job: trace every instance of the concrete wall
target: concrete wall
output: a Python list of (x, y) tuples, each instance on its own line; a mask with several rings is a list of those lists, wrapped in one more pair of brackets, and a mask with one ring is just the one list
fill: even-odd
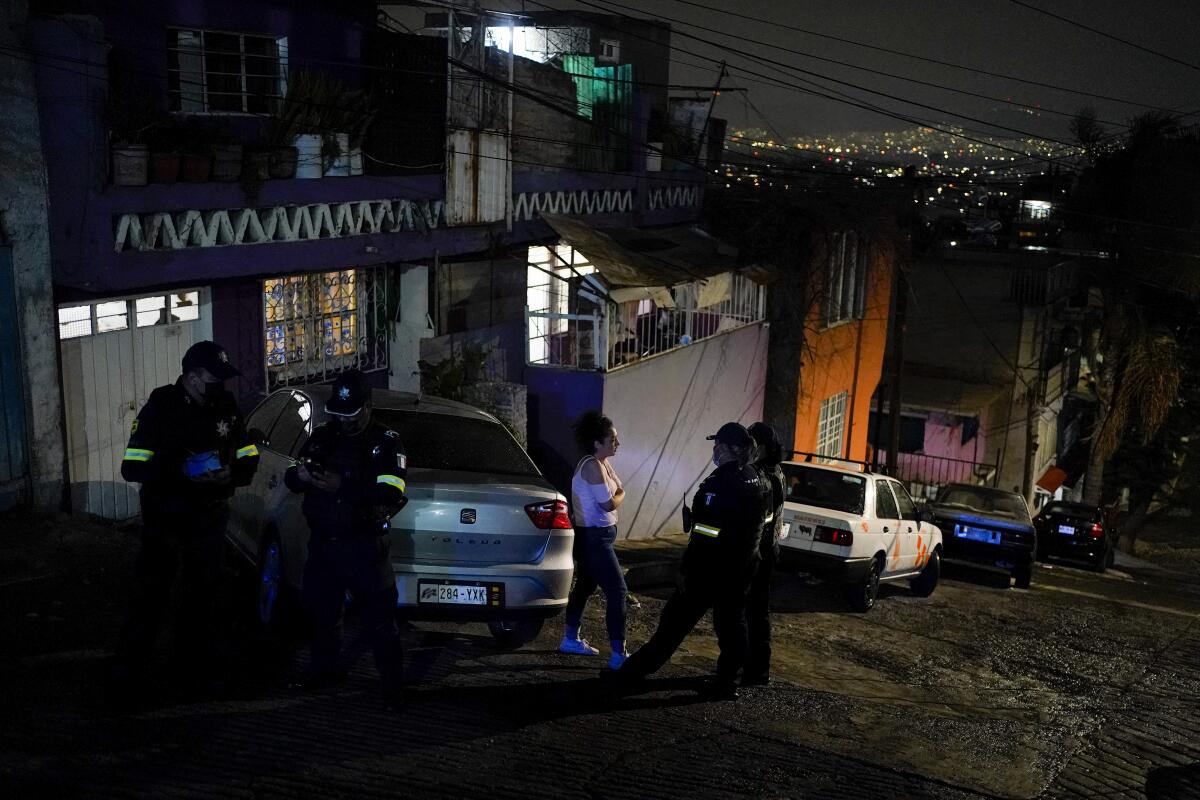
[[(13, 274), (20, 334), (19, 357), (24, 379), (25, 423), (29, 470), (29, 498), (39, 509), (59, 509), (64, 499), (64, 446), (55, 305), (51, 284), (51, 263), (46, 166), (41, 145), (39, 107), (34, 88), (34, 67), (26, 60), (15, 58), (11, 53), (0, 53), (0, 104), (3, 108), (4, 125), (0, 129), (0, 236), (11, 244)], [(0, 47), (29, 48), (26, 0), (0, 4)]]
[(738, 421), (747, 425), (762, 418), (768, 332), (765, 325), (752, 325), (734, 332), (705, 339), (693, 345), (604, 374), (603, 410), (614, 422), (622, 445), (612, 464), (626, 487), (626, 499), (619, 513), (619, 535), (625, 538), (647, 538), (681, 530), (680, 509), (685, 495), (689, 502), (698, 484), (711, 470), (712, 443), (705, 439), (727, 421)]

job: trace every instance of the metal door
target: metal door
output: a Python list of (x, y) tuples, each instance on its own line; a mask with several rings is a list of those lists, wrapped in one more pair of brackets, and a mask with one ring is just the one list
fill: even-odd
[(72, 509), (110, 519), (127, 519), (139, 513), (137, 485), (125, 482), (119, 473), (132, 422), (154, 389), (177, 379), (183, 354), (194, 342), (211, 338), (211, 318), (206, 289), (106, 300), (81, 305), (63, 306), (59, 309), (60, 344)]

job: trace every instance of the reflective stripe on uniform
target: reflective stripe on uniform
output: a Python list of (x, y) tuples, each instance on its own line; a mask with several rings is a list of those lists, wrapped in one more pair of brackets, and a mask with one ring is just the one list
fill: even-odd
[(131, 448), (127, 448), (124, 454), (124, 460), (143, 462), (147, 462), (153, 458), (154, 451), (145, 449)]
[(237, 450), (236, 454), (236, 458), (256, 456), (260, 455), (258, 448), (253, 443)]
[(404, 480), (398, 476), (387, 474), (382, 474), (377, 477), (376, 482), (393, 486), (403, 493), (406, 491), (406, 484)]
[(720, 532), (719, 528), (714, 527), (700, 523), (694, 523), (692, 528), (693, 532), (710, 537), (717, 537)]

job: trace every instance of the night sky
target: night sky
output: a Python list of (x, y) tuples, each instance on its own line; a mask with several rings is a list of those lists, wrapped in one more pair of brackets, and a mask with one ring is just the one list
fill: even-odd
[[(1200, 69), (1183, 66), (1001, 0), (696, 0), (700, 3), (859, 41), (983, 69), (1181, 111), (1200, 110)], [(757, 40), (888, 72), (1067, 112), (1092, 104), (1101, 120), (1124, 123), (1142, 108), (990, 77), (861, 48), (703, 9), (675, 0), (612, 0), (636, 8), (644, 15), (686, 20)], [(815, 76), (782, 76), (778, 69), (682, 36), (679, 31), (721, 40), (721, 36), (672, 23), (675, 27), (672, 82), (709, 84), (715, 80), (716, 66), (684, 50), (728, 60), (734, 72), (726, 84), (750, 88), (750, 101), (783, 134), (905, 128), (908, 124), (838, 102), (756, 83), (737, 73), (740, 66), (793, 83)], [(1184, 0), (1026, 0), (1042, 8), (1200, 66), (1200, 3)], [(1044, 113), (1036, 118), (998, 103), (956, 94), (727, 38), (728, 45), (883, 92), (1057, 138), (1067, 137), (1067, 117)], [(959, 120), (947, 113), (911, 106), (843, 85), (826, 84), (875, 104), (923, 119), (983, 129), (978, 123)], [(756, 112), (735, 93), (723, 95), (716, 111), (735, 127), (744, 124), (767, 128)], [(545, 6), (598, 10), (570, 0), (540, 0)], [(483, 2), (484, 7), (520, 9), (522, 2)], [(542, 6), (529, 1), (523, 5), (532, 12)], [(589, 0), (605, 6), (609, 0)]]

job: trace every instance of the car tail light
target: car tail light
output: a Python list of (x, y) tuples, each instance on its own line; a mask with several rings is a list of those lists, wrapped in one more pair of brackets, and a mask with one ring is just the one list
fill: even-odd
[(536, 528), (547, 530), (552, 529), (571, 529), (573, 526), (568, 514), (566, 502), (560, 500), (526, 505), (525, 509)]
[(1090, 530), (1090, 533), (1093, 538), (1103, 538), (1104, 534), (1104, 531), (1100, 523), (1094, 523)]
[(814, 541), (843, 546), (850, 546), (853, 542), (853, 533), (848, 530), (842, 530), (820, 525), (816, 525), (814, 533)]

